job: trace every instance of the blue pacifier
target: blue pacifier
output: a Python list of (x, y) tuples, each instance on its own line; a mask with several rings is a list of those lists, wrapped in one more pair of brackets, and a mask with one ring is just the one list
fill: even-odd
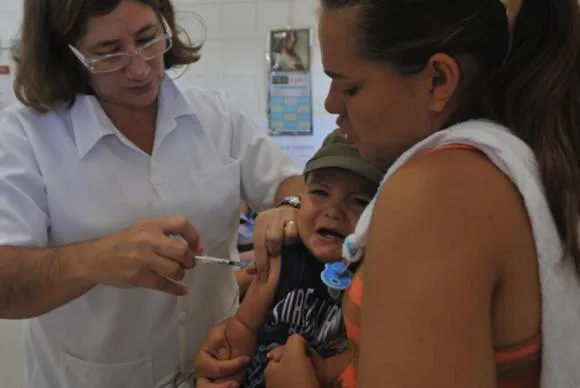
[(342, 249), (343, 260), (338, 262), (326, 263), (324, 269), (321, 273), (321, 278), (325, 285), (333, 289), (339, 290), (343, 290), (347, 288), (351, 285), (352, 281), (353, 272), (348, 269), (351, 263), (358, 261), (360, 257), (356, 244), (353, 242), (354, 236), (350, 235), (345, 238)]
[(326, 285), (330, 288), (338, 290), (345, 290), (350, 286), (352, 282), (351, 278), (353, 274), (348, 268), (348, 265), (344, 262), (340, 262), (326, 263), (324, 269), (321, 273), (321, 279), (325, 285)]

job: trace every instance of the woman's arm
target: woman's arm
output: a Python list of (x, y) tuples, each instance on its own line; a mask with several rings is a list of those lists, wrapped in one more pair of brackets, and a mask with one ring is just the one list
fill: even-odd
[(361, 340), (358, 377), (361, 388), (379, 387), (433, 388), (496, 387), (496, 380), (491, 323), (492, 295), (500, 274), (502, 250), (501, 245), (502, 224), (513, 210), (508, 207), (511, 202), (505, 199), (516, 195), (510, 182), (481, 155), (474, 152), (453, 150), (418, 157), (399, 170), (385, 185), (375, 207), (364, 263)]
[[(323, 358), (309, 347), (307, 343), (304, 341), (305, 346), (309, 348), (305, 357), (309, 357), (314, 368), (317, 380), (322, 387), (335, 387), (338, 380), (341, 375), (352, 361), (354, 356), (354, 351), (351, 347), (341, 353), (331, 357)], [(268, 353), (267, 356), (270, 363), (280, 363), (285, 355), (291, 358), (296, 358), (297, 354), (289, 354), (289, 352), (296, 351), (296, 347), (294, 350), (287, 350), (287, 345), (281, 345)]]
[(322, 387), (334, 387), (339, 378), (349, 364), (353, 360), (354, 353), (352, 349), (347, 349), (347, 350), (337, 355), (323, 359), (317, 360), (314, 359), (314, 365), (317, 372), (317, 376)]
[(77, 269), (79, 260), (83, 256), (81, 245), (75, 244), (67, 247), (49, 249), (39, 248), (0, 247), (0, 318), (13, 319), (31, 318), (48, 312), (80, 296), (92, 288), (94, 284), (81, 277)]
[(309, 354), (307, 341), (300, 334), (295, 334), (290, 336), (284, 347), (283, 354), (279, 361), (271, 360), (268, 364), (265, 370), (265, 380), (267, 388), (293, 388), (297, 387), (304, 388), (321, 388), (312, 360)]
[[(43, 314), (77, 298), (98, 284), (122, 288), (144, 287), (177, 295), (184, 295), (188, 289), (176, 282), (182, 280), (186, 270), (193, 268), (198, 244), (198, 233), (185, 217), (169, 216), (144, 220), (120, 232), (101, 239), (76, 243), (56, 248), (29, 248), (0, 246), (0, 318), (29, 318)], [(171, 235), (182, 236), (187, 243), (176, 241)]]
[(269, 272), (269, 258), (278, 256), (286, 237), (296, 238), (295, 228), (286, 228), (286, 221), (295, 220), (295, 209), (291, 208), (271, 213), (264, 212), (286, 196), (295, 196), (302, 192), (304, 185), (301, 169), (294, 165), (291, 161), (282, 151), (276, 141), (259, 129), (256, 123), (229, 102), (224, 100), (224, 110), (228, 111), (231, 122), (231, 142), (229, 149), (231, 158), (240, 161), (241, 177), (241, 191), (242, 199), (248, 203), (252, 209), (261, 213), (256, 220), (254, 232), (254, 258), (258, 278), (264, 280)]

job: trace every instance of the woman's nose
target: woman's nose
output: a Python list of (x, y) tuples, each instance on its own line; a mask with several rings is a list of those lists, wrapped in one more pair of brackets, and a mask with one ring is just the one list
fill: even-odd
[(149, 73), (151, 71), (151, 67), (147, 60), (143, 58), (140, 54), (134, 54), (129, 60), (126, 70), (132, 78), (137, 78), (137, 79), (146, 77)]
[(327, 96), (325, 100), (325, 108), (329, 113), (334, 114), (342, 114), (344, 109), (342, 101), (339, 92), (333, 82), (330, 87)]

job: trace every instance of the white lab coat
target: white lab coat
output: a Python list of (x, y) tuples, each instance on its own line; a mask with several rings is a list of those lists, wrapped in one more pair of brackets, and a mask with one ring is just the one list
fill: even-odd
[[(235, 257), (240, 199), (245, 199), (258, 210), (270, 205), (280, 182), (301, 172), (280, 152), (279, 146), (218, 94), (194, 88), (181, 92), (167, 77), (161, 88), (154, 148), (151, 157), (138, 149), (114, 127), (93, 96), (80, 95), (70, 110), (65, 107), (43, 115), (23, 107), (13, 107), (3, 112), (0, 121), (0, 245), (54, 246), (103, 237), (116, 232), (143, 218), (171, 214), (186, 215), (198, 229), (206, 254), (222, 257)], [(150, 388), (179, 367), (178, 324), (184, 325), (187, 334), (185, 354), (190, 362), (211, 325), (227, 317), (237, 307), (237, 288), (231, 269), (222, 266), (199, 264), (185, 276), (189, 291), (183, 304), (186, 310), (180, 316), (176, 297), (144, 289), (120, 289), (100, 285), (79, 298), (51, 312), (24, 322), (27, 388)]]

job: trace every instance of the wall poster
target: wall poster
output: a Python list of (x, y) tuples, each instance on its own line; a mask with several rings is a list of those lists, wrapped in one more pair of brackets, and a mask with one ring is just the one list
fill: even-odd
[(269, 34), (269, 49), (268, 60), (269, 64), (268, 81), (268, 131), (270, 135), (311, 135), (313, 130), (311, 76), (310, 67), (311, 57), (311, 32), (309, 28), (291, 29), (272, 29)]

